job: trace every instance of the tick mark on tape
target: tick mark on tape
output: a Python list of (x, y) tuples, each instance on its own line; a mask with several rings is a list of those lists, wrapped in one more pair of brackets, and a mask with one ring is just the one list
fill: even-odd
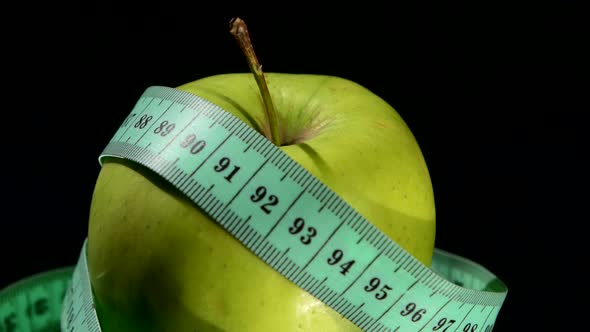
[(416, 280), (415, 282), (410, 285), (407, 289), (408, 291), (416, 285), (419, 281), (420, 280)]

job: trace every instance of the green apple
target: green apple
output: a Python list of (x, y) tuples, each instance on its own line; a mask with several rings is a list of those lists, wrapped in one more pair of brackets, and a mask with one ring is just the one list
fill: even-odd
[[(268, 266), (178, 191), (156, 174), (134, 163), (110, 158), (104, 163), (97, 180), (90, 210), (88, 241), (88, 265), (100, 321), (105, 331), (284, 331), (361, 331), (355, 325)], [(435, 227), (435, 209), (431, 179), (422, 153), (412, 132), (394, 108), (381, 98), (362, 86), (344, 78), (318, 75), (267, 73), (266, 78), (276, 117), (280, 149), (329, 187), (382, 231), (426, 265), (430, 265), (434, 247)], [(256, 130), (271, 138), (271, 128), (257, 83), (250, 72), (212, 76), (182, 85), (178, 89), (200, 96), (219, 106)]]
[[(99, 175), (92, 201), (89, 226), (88, 259), (92, 285), (101, 308), (100, 317), (106, 331), (131, 330), (131, 326), (144, 322), (161, 331), (358, 331), (353, 324), (269, 267), (176, 190), (153, 174), (139, 166), (119, 160), (111, 160), (104, 165)], [(359, 85), (342, 78), (312, 75), (270, 73), (266, 75), (281, 126), (280, 131), (286, 143), (280, 148), (349, 203), (376, 226), (426, 265), (430, 265), (435, 235), (435, 209), (431, 182), (426, 164), (415, 138), (398, 113), (381, 98)], [(219, 75), (198, 80), (178, 88), (209, 100), (264, 133), (264, 117), (256, 84), (250, 73)]]

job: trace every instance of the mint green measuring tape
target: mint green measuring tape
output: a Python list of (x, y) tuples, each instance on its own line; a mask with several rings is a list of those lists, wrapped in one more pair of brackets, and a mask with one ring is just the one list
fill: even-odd
[[(172, 88), (156, 86), (147, 89), (104, 150), (99, 159), (102, 164), (104, 157), (126, 158), (150, 168), (179, 189), (237, 239), (264, 261), (288, 279), (325, 303), (365, 331), (439, 331), (490, 332), (507, 294), (507, 287), (488, 270), (474, 262), (435, 248), (431, 269), (426, 267), (380, 231), (328, 188), (264, 137), (237, 118), (203, 98)], [(94, 304), (87, 268), (84, 243), (77, 266), (42, 274), (20, 282), (0, 292), (0, 332), (25, 331), (56, 331), (56, 325), (63, 331), (101, 331)], [(36, 313), (43, 307), (41, 319)]]

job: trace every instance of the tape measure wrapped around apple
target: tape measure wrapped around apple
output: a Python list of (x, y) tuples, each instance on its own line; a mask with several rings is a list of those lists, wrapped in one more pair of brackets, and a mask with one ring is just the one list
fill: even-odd
[[(232, 20), (232, 32), (247, 56), (253, 74), (227, 74), (204, 78), (175, 88), (149, 87), (101, 155), (101, 168), (91, 203), (87, 249), (82, 250), (77, 276), (88, 274), (88, 296), (104, 331), (404, 331), (433, 330), (490, 331), (506, 294), (506, 287), (485, 269), (434, 248), (435, 208), (431, 181), (424, 158), (413, 134), (398, 113), (382, 99), (364, 87), (343, 78), (317, 75), (262, 73), (242, 20)], [(437, 275), (451, 276), (458, 271), (465, 274), (456, 277), (476, 289), (458, 287)], [(67, 312), (73, 312), (73, 295), (66, 299)]]
[[(116, 159), (104, 162), (95, 188), (90, 217), (88, 247), (89, 270), (103, 324), (109, 330), (130, 330), (297, 331), (360, 331), (359, 327), (329, 306), (287, 279), (212, 220), (211, 216), (166, 181), (132, 162)], [(232, 31), (246, 54), (255, 79), (249, 74), (233, 74), (213, 76), (182, 85), (178, 89), (198, 96), (216, 105), (264, 135), (282, 151), (328, 187), (380, 230), (426, 266), (430, 266), (434, 248), (435, 226), (435, 207), (431, 182), (426, 164), (415, 138), (398, 113), (382, 99), (365, 88), (343, 78), (314, 75), (263, 73), (254, 53), (243, 20), (233, 20)], [(175, 137), (173, 144), (193, 155), (196, 162), (210, 144), (204, 130), (180, 128), (164, 115), (138, 115), (131, 121), (138, 127), (147, 126), (146, 135)], [(295, 197), (280, 197), (268, 189), (268, 184), (261, 182), (243, 187), (242, 200), (231, 204), (249, 204), (258, 211), (252, 218), (268, 218), (269, 225), (278, 221)], [(313, 220), (291, 213), (281, 223), (301, 247), (326, 240), (328, 232), (321, 219)], [(244, 165), (237, 150), (233, 157), (217, 154), (207, 167), (218, 172), (217, 176), (230, 182), (242, 184), (260, 164)], [(364, 267), (346, 252), (336, 247), (324, 263), (345, 275)], [(397, 285), (370, 278), (366, 287), (382, 298)], [(410, 312), (414, 302), (410, 301), (403, 306)]]

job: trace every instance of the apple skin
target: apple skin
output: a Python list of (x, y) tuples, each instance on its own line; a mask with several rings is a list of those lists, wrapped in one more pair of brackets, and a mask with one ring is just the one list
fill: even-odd
[[(88, 243), (89, 272), (101, 323), (105, 332), (117, 331), (361, 331), (355, 325), (271, 268), (213, 221), (176, 189), (144, 167), (124, 160), (111, 159), (105, 162), (98, 177), (90, 208)], [(413, 134), (398, 113), (382, 99), (367, 89), (349, 80), (332, 76), (268, 73), (266, 77), (280, 121), (284, 144), (280, 148), (335, 192), (375, 225), (427, 266), (431, 263), (435, 234), (435, 208), (431, 180), (424, 158)], [(177, 88), (202, 97), (223, 108), (260, 132), (268, 132), (258, 88), (251, 73), (214, 75), (183, 85)]]

